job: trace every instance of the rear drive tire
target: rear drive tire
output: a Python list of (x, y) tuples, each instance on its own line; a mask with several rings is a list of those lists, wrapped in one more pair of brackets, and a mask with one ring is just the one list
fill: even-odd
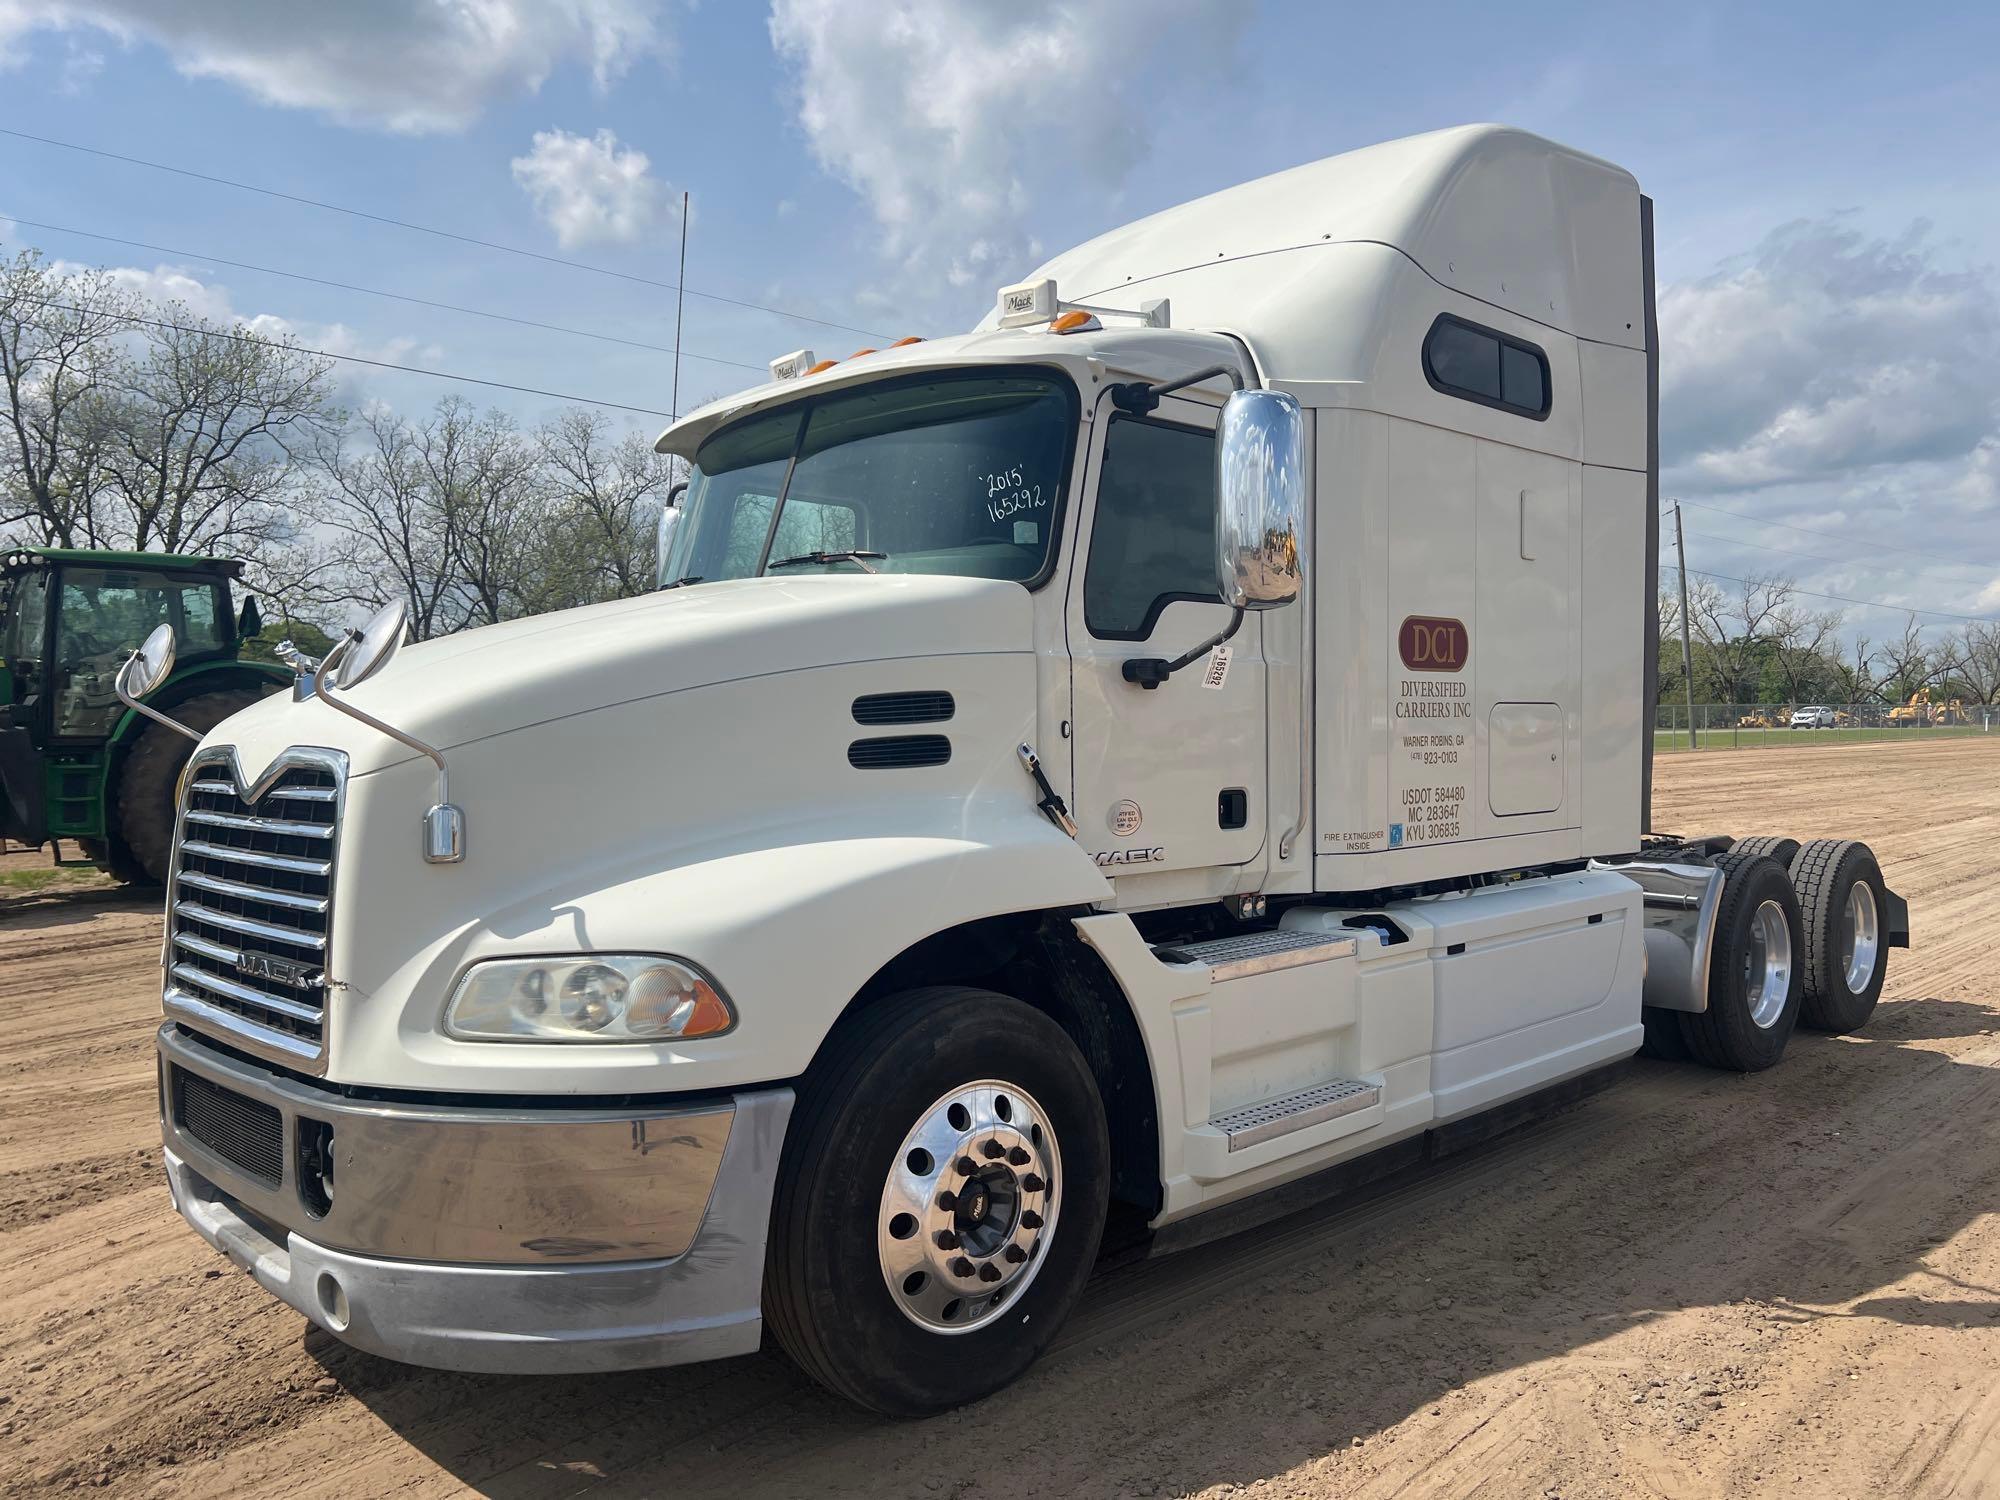
[(1736, 840), (1730, 852), (1740, 855), (1761, 855), (1775, 860), (1782, 866), (1789, 866), (1799, 851), (1801, 846), (1797, 839), (1780, 836), (1756, 836)]
[(1786, 870), (1769, 857), (1732, 851), (1714, 858), (1725, 880), (1710, 950), (1707, 1010), (1681, 1016), (1683, 1034), (1695, 1058), (1713, 1068), (1743, 1072), (1760, 1071), (1778, 1062), (1797, 1023), (1803, 994), (1802, 961), (1804, 938), (1798, 900)]
[(1804, 844), (1791, 864), (1791, 877), (1798, 894), (1804, 926), (1802, 1024), (1816, 1029), (1842, 1034), (1860, 1029), (1871, 1017), (1885, 981), (1888, 956), (1886, 891), (1877, 860), (1867, 845), (1856, 841), (1823, 839)]
[(1109, 1148), (1104, 1112), (1088, 1065), (1068, 1035), (1044, 1013), (1007, 996), (959, 986), (911, 990), (872, 1005), (835, 1032), (801, 1084), (777, 1176), (763, 1294), (765, 1321), (780, 1345), (812, 1378), (858, 1404), (892, 1416), (926, 1416), (983, 1397), (1017, 1378), (1051, 1340), (1077, 1300), (1092, 1269), (1106, 1218)]
[[(175, 797), (179, 775), (194, 750), (196, 742), (158, 723), (148, 723), (124, 760), (118, 780), (116, 816), (120, 847), (114, 845), (107, 868), (120, 877), (139, 883), (164, 883), (171, 863), (173, 832), (176, 814)], [(170, 717), (202, 733), (264, 696), (241, 689), (200, 695), (171, 706)]]

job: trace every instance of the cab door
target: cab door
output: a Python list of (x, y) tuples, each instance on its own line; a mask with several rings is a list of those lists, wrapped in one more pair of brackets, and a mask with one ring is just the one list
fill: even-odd
[(1232, 611), (1216, 597), (1215, 429), (1219, 407), (1169, 396), (1149, 417), (1130, 417), (1101, 400), (1092, 425), (1088, 483), (1065, 608), (1072, 686), (1072, 802), (1082, 844), (1112, 876), (1245, 865), (1259, 856), (1266, 830), (1266, 689), (1260, 614), (1248, 613), (1224, 652), (1203, 656), (1151, 690), (1123, 679), (1128, 658), (1175, 659), (1227, 628)]

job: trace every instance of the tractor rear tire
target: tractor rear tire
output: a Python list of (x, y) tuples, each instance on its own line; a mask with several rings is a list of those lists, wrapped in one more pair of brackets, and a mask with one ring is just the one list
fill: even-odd
[[(159, 724), (149, 723), (124, 759), (117, 785), (116, 816), (119, 838), (112, 851), (111, 872), (136, 883), (163, 884), (171, 864), (177, 781), (194, 748), (194, 741)], [(170, 715), (189, 728), (205, 732), (265, 695), (238, 689), (205, 694), (174, 704)]]
[(1817, 1030), (1839, 1033), (1858, 1031), (1871, 1017), (1885, 981), (1888, 955), (1886, 891), (1877, 860), (1867, 845), (1858, 841), (1822, 839), (1804, 845), (1790, 865), (1804, 920), (1804, 996), (1800, 1023)]
[(1712, 1068), (1742, 1072), (1761, 1071), (1779, 1061), (1799, 1018), (1804, 989), (1805, 937), (1798, 898), (1785, 867), (1765, 856), (1732, 852), (1714, 858), (1725, 880), (1711, 943), (1706, 1011), (1681, 1016), (1683, 1034), (1695, 1059)]
[(1800, 840), (1780, 836), (1754, 836), (1738, 839), (1733, 845), (1730, 852), (1741, 855), (1761, 855), (1774, 859), (1781, 865), (1789, 867), (1800, 850)]

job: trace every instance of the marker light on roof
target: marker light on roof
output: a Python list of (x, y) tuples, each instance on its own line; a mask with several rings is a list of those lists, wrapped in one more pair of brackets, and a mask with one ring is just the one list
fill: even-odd
[(815, 375), (833, 367), (839, 361), (831, 359), (825, 359), (817, 362), (803, 373), (808, 376)]
[(1059, 335), (1082, 331), (1097, 331), (1103, 326), (1094, 315), (1082, 309), (1073, 309), (1061, 314), (1050, 323), (1048, 332)]
[(800, 349), (770, 362), (769, 369), (773, 380), (780, 381), (794, 379), (810, 372), (816, 358), (810, 349)]
[(889, 348), (899, 348), (908, 346), (924, 341), (920, 336), (911, 335), (900, 338), (893, 342)]

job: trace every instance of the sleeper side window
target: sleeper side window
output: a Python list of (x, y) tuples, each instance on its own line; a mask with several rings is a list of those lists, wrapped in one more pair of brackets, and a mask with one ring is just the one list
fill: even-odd
[(1442, 393), (1538, 420), (1546, 418), (1550, 409), (1548, 362), (1541, 348), (1447, 314), (1438, 316), (1427, 336), (1422, 353), (1427, 382)]
[(1101, 639), (1145, 640), (1168, 602), (1180, 600), (1216, 601), (1215, 442), (1213, 432), (1119, 416), (1107, 434), (1084, 586), (1085, 622), (1092, 635)]

